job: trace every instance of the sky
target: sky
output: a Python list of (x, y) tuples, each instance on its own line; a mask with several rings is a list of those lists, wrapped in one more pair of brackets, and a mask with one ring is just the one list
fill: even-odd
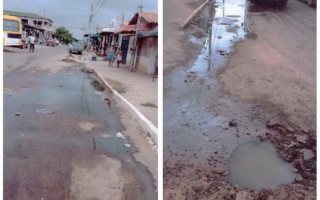
[[(50, 19), (53, 21), (53, 26), (56, 28), (63, 26), (67, 28), (73, 35), (75, 37), (80, 39), (84, 33), (89, 33), (89, 17), (91, 13), (91, 3), (94, 2), (93, 5), (97, 5), (99, 1), (104, 2), (93, 18), (91, 28), (91, 32), (95, 32), (97, 26), (101, 27), (102, 25), (107, 23), (111, 19), (116, 17), (124, 13), (124, 20), (129, 21), (138, 10), (139, 3), (141, 2), (143, 7), (142, 10), (146, 12), (151, 12), (158, 13), (158, 0), (23, 0), (3, 0), (3, 9), (6, 10), (32, 13), (40, 15)], [(86, 30), (80, 30), (84, 28)]]

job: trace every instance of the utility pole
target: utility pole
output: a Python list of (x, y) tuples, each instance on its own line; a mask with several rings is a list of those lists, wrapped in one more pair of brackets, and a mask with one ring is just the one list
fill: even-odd
[(88, 38), (87, 51), (89, 50), (90, 46), (91, 31), (91, 27), (93, 15), (92, 12), (89, 19), (89, 33)]
[(129, 70), (131, 72), (133, 72), (134, 58), (135, 58), (136, 50), (136, 46), (138, 35), (141, 18), (142, 6), (141, 2), (139, 6), (138, 19), (136, 29), (136, 31), (132, 46), (131, 48), (132, 52), (130, 61)]
[(94, 15), (93, 12), (93, 6), (94, 0), (92, 0), (91, 5), (91, 13), (89, 19), (89, 32), (88, 39), (87, 50), (88, 52), (90, 48), (90, 44), (91, 32), (91, 27), (93, 16)]

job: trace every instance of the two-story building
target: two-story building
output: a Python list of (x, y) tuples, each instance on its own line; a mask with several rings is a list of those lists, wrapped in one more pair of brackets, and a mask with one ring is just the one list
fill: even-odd
[(53, 25), (53, 21), (51, 19), (47, 18), (46, 17), (31, 13), (20, 12), (4, 10), (3, 13), (9, 15), (18, 17), (21, 19), (23, 26), (23, 30), (29, 34), (31, 33), (35, 33), (38, 40), (40, 41), (44, 41), (48, 38), (54, 38), (55, 30), (55, 28), (51, 25)]

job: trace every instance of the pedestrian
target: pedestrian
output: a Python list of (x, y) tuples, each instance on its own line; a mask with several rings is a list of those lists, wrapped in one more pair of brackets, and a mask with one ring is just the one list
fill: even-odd
[(26, 46), (28, 49), (30, 42), (29, 34), (27, 32), (26, 41)]
[(34, 34), (31, 34), (29, 38), (30, 47), (29, 51), (32, 52), (30, 51), (34, 52), (34, 47), (35, 49), (34, 44), (35, 42), (35, 38)]
[(70, 55), (71, 57), (72, 49), (72, 45), (70, 41), (68, 44), (69, 57)]
[(109, 48), (108, 53), (109, 67), (112, 67), (113, 63), (115, 59), (115, 49), (114, 45), (113, 45)]
[(122, 60), (122, 56), (123, 52), (121, 48), (120, 46), (116, 53), (116, 58), (117, 66), (119, 69), (119, 64), (120, 64)]

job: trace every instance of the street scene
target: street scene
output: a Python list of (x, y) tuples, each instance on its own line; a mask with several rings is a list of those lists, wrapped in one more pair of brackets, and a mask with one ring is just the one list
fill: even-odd
[(11, 1), (4, 1), (3, 90), (3, 120), (3, 168), (4, 172), (3, 181), (4, 194), (3, 199), (84, 199), (116, 199), (142, 199), (149, 200), (158, 198), (158, 116), (157, 31), (158, 18), (157, 13), (157, 2), (122, 2), (125, 7), (116, 9), (104, 1), (77, 1), (78, 10), (86, 10), (87, 14), (79, 13), (87, 16), (84, 27), (76, 13), (65, 18), (73, 18), (73, 25), (69, 25), (67, 19), (63, 25), (57, 10), (57, 15), (45, 5), (44, 13), (41, 1), (33, 1), (34, 5), (38, 5), (38, 12)]
[(210, 0), (197, 0), (172, 1), (164, 0), (164, 9), (163, 48), (164, 88), (163, 115), (164, 121), (163, 146), (164, 172), (163, 181), (164, 199), (234, 199), (238, 200), (283, 199), (316, 199), (316, 8), (315, 1), (286, 0), (282, 1)]

